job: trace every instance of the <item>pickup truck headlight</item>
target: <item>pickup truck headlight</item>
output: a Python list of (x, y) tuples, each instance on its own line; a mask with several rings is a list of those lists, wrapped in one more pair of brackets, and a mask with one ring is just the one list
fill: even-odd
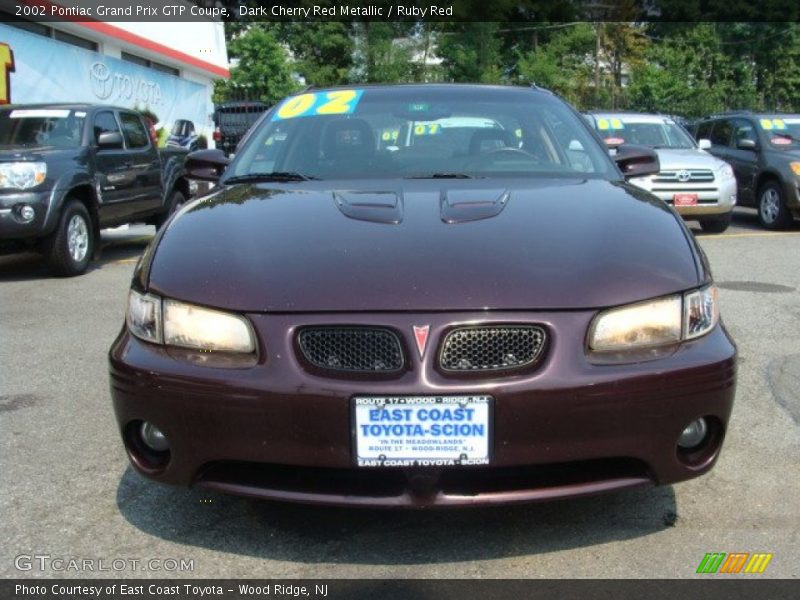
[(30, 189), (44, 182), (47, 172), (47, 165), (43, 162), (9, 162), (7, 163), (0, 163), (0, 188), (13, 189)]
[(681, 341), (697, 338), (709, 332), (717, 323), (719, 317), (716, 288), (712, 285), (693, 291), (603, 311), (594, 318), (589, 331), (589, 349), (594, 352), (617, 352), (675, 344)]
[(153, 343), (205, 351), (244, 353), (253, 353), (255, 349), (255, 337), (248, 321), (242, 316), (228, 312), (205, 308), (149, 294), (141, 294), (131, 289), (129, 296), (127, 322), (129, 331), (138, 338)]

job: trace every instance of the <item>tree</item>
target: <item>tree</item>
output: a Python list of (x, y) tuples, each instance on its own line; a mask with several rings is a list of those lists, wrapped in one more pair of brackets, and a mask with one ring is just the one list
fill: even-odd
[(352, 26), (346, 23), (333, 21), (314, 21), (312, 22), (285, 22), (277, 25), (278, 37), (290, 50), (294, 58), (293, 66), (297, 74), (303, 78), (307, 84), (319, 87), (337, 85), (348, 83), (353, 64), (353, 56), (355, 48), (355, 42), (352, 32)]
[(278, 41), (273, 31), (274, 26), (266, 23), (259, 23), (252, 26), (232, 40), (229, 46), (232, 55), (237, 57), (238, 63), (231, 69), (230, 79), (217, 81), (214, 90), (214, 103), (239, 99), (260, 100), (268, 104), (272, 104), (289, 94), (299, 89), (300, 85), (293, 75), (293, 68), (287, 52)]
[(445, 23), (438, 39), (437, 55), (442, 58), (447, 80), (458, 82), (489, 83), (500, 83), (504, 77), (502, 66), (500, 24), (496, 22), (470, 22), (468, 23)]
[(519, 58), (517, 67), (519, 83), (533, 83), (556, 92), (570, 102), (582, 109), (589, 107), (594, 93), (592, 87), (593, 67), (591, 58), (595, 45), (595, 33), (591, 23), (579, 23), (573, 26), (559, 29), (550, 34), (548, 43), (539, 43), (536, 48), (522, 54)]

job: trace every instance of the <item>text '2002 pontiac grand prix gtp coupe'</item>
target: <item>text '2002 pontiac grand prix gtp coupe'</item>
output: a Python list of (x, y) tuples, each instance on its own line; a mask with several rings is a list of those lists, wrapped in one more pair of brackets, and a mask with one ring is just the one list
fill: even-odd
[(190, 176), (220, 180), (210, 194), (185, 205), (159, 232), (135, 268), (125, 326), (110, 350), (111, 387), (116, 415), (129, 459), (139, 472), (158, 481), (259, 497), (315, 503), (378, 506), (433, 506), (506, 503), (569, 497), (688, 479), (710, 470), (718, 456), (735, 394), (735, 347), (719, 321), (716, 292), (706, 259), (674, 209), (624, 180), (659, 170), (653, 150), (622, 145), (612, 161), (599, 138), (573, 109), (549, 92), (536, 88), (411, 84), (309, 91), (278, 103), (252, 130), (229, 165), (217, 150), (199, 151), (186, 162)]

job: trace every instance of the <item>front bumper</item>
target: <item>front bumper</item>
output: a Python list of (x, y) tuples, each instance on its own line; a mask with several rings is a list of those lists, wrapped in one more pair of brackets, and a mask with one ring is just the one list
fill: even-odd
[[(40, 237), (47, 233), (48, 213), (53, 199), (56, 194), (55, 190), (7, 193), (0, 193), (0, 241), (13, 241)], [(34, 219), (27, 223), (21, 221), (15, 212), (14, 207), (21, 204), (26, 204), (34, 208), (35, 214)]]
[[(257, 365), (238, 368), (208, 368), (168, 349), (145, 343), (123, 331), (110, 349), (111, 390), (116, 416), (131, 462), (139, 472), (163, 483), (195, 486), (251, 496), (323, 504), (382, 506), (432, 506), (509, 503), (578, 496), (653, 484), (667, 484), (698, 476), (712, 467), (718, 455), (734, 399), (736, 366), (734, 346), (721, 324), (705, 337), (681, 345), (672, 355), (655, 361), (624, 365), (595, 365), (588, 361), (582, 345), (593, 312), (527, 313), (332, 315), (249, 315), (260, 337), (262, 352)], [(488, 393), (495, 399), (491, 465), (436, 468), (363, 468), (354, 467), (350, 399), (357, 395), (448, 395)], [(551, 333), (547, 354), (533, 371), (506, 377), (453, 377), (435, 369), (436, 344), (448, 326), (476, 321), (483, 323), (533, 322), (545, 325)], [(295, 353), (294, 341), (297, 325), (371, 324), (391, 327), (402, 333), (411, 368), (392, 378), (361, 377), (322, 377), (308, 372)], [(156, 466), (147, 462), (130, 436), (131, 422), (150, 421), (165, 433), (172, 447), (168, 463)], [(679, 456), (675, 442), (686, 424), (703, 415), (715, 425), (707, 447), (690, 458)], [(412, 324), (430, 323), (430, 346), (421, 361), (413, 344)]]
[[(732, 212), (737, 200), (737, 184), (734, 178), (728, 179), (717, 179), (713, 182), (706, 184), (691, 183), (687, 184), (672, 183), (668, 184), (652, 182), (648, 180), (635, 182), (636, 185), (645, 189), (663, 201), (673, 206), (674, 210), (683, 217), (691, 219), (706, 216), (720, 216)], [(674, 194), (697, 194), (698, 204), (690, 206), (674, 206)]]

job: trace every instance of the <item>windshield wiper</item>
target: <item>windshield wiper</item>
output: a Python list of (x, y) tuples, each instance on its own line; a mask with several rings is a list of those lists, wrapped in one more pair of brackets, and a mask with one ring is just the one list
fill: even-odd
[(240, 183), (275, 182), (305, 181), (314, 180), (320, 179), (313, 176), (308, 176), (298, 172), (284, 171), (277, 171), (273, 172), (263, 172), (251, 173), (229, 177), (223, 182), (227, 184)]
[(450, 172), (433, 172), (435, 173), (411, 175), (405, 176), (406, 179), (468, 179), (477, 178), (475, 176), (464, 173)]

